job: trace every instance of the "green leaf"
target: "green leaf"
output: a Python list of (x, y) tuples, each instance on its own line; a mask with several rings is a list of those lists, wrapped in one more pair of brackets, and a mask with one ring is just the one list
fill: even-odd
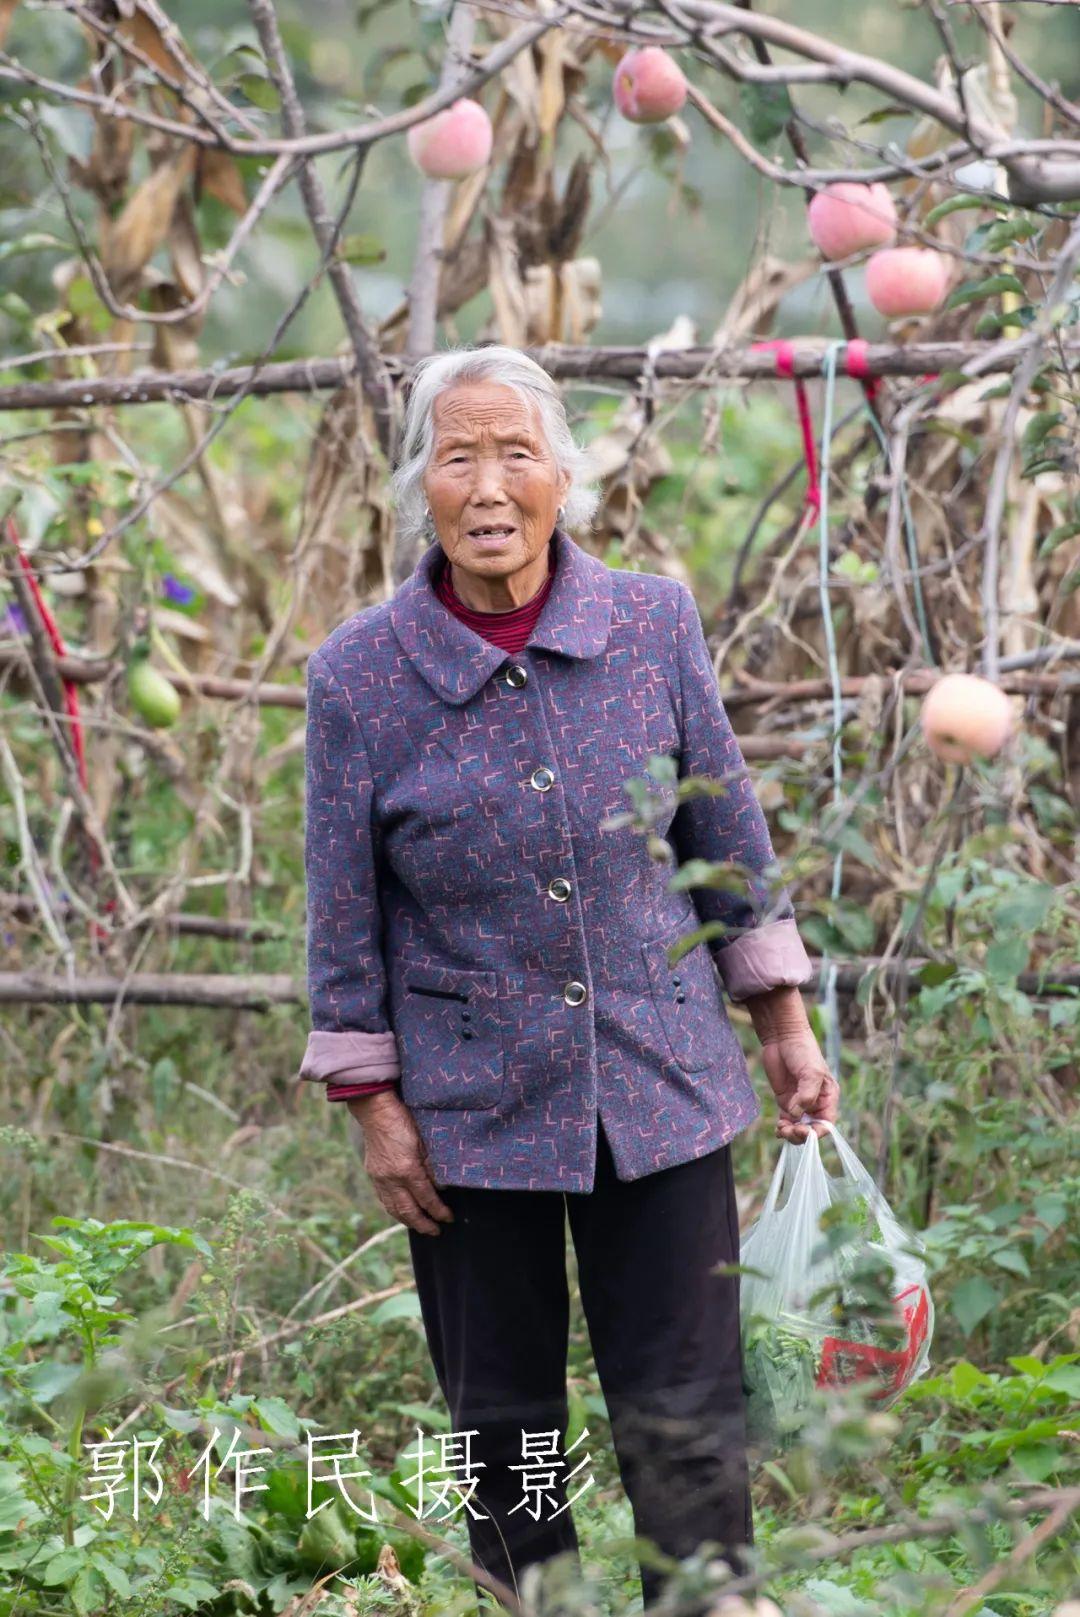
[(1017, 1274), (1025, 1278), (1030, 1278), (1030, 1268), (1022, 1253), (1014, 1248), (1008, 1247), (992, 1254), (992, 1261), (1000, 1267), (1006, 1270)]
[(967, 303), (1010, 291), (1026, 296), (1026, 290), (1022, 282), (1013, 274), (1005, 272), (990, 276), (978, 282), (965, 282), (955, 289), (944, 304), (944, 309), (951, 309)]
[(975, 1388), (989, 1383), (990, 1378), (969, 1361), (961, 1360), (952, 1368), (952, 1382), (953, 1390), (958, 1397), (967, 1398)]
[(1017, 217), (995, 220), (986, 233), (983, 244), (984, 249), (988, 252), (998, 252), (1014, 242), (1027, 239), (1036, 233), (1039, 227), (1032, 221)]
[(1021, 477), (1026, 480), (1032, 479), (1044, 472), (1061, 470), (1064, 464), (1068, 446), (1065, 440), (1055, 437), (1046, 439), (1046, 446), (1050, 452), (1023, 464)]
[(419, 1298), (416, 1290), (404, 1291), (384, 1300), (370, 1316), (371, 1322), (376, 1325), (380, 1325), (388, 1321), (403, 1318), (420, 1318), (421, 1314)]
[[(911, 111), (910, 107), (894, 104), (887, 104), (855, 120), (856, 127), (867, 125), (873, 126), (897, 117), (910, 117)], [(847, 87), (841, 85), (841, 89)]]
[(854, 584), (870, 584), (876, 581), (879, 575), (879, 569), (876, 562), (859, 556), (855, 550), (849, 549), (841, 554), (833, 564), (832, 571), (835, 575), (845, 578)]
[(338, 248), (338, 257), (349, 263), (358, 264), (373, 264), (381, 262), (387, 258), (387, 250), (384, 244), (372, 235), (356, 234), (345, 237)]
[(1032, 1207), (1037, 1217), (1054, 1231), (1065, 1221), (1068, 1211), (1068, 1204), (1065, 1197), (1054, 1191), (1033, 1197)]
[(208, 1601), (216, 1600), (220, 1592), (218, 1588), (203, 1578), (190, 1575), (169, 1586), (162, 1592), (167, 1600), (174, 1601), (188, 1609), (197, 1610), (199, 1606)]
[(741, 104), (755, 145), (760, 146), (769, 144), (782, 134), (787, 124), (795, 115), (787, 85), (777, 83), (742, 83), (739, 91)]
[(39, 251), (62, 250), (69, 253), (70, 245), (58, 237), (39, 232), (29, 232), (18, 238), (0, 243), (0, 262), (14, 256)]
[(1039, 558), (1049, 555), (1060, 545), (1080, 532), (1080, 520), (1073, 520), (1056, 526), (1047, 533), (1040, 546), (1038, 552)]
[(299, 1467), (286, 1467), (279, 1464), (274, 1467), (265, 1479), (267, 1485), (263, 1498), (266, 1505), (277, 1515), (298, 1526), (306, 1519), (307, 1499), (306, 1480)]
[[(997, 336), (1004, 328), (1027, 324), (1021, 310), (998, 311), (988, 310), (980, 315), (974, 327), (974, 334), (980, 338)], [(995, 390), (988, 390), (980, 398), (994, 396)]]
[(7, 1462), (0, 1462), (0, 1532), (14, 1531), (21, 1526), (26, 1527), (42, 1520), (43, 1513), (38, 1504), (22, 1493), (23, 1481), (17, 1467)]
[(226, 55), (226, 59), (233, 57), (238, 57), (245, 60), (249, 60), (265, 71), (266, 65), (266, 60), (261, 51), (253, 44), (245, 42), (240, 42), (230, 48)]
[(1044, 923), (1056, 896), (1056, 890), (1052, 885), (1032, 880), (1024, 880), (1002, 895), (1000, 899), (992, 908), (996, 926), (1005, 932), (1018, 931), (1028, 934), (1036, 932)]
[(1011, 937), (989, 945), (986, 952), (985, 967), (988, 975), (996, 982), (1011, 982), (1025, 968), (1030, 954), (1030, 940), (1023, 937)]
[(1000, 1292), (986, 1280), (980, 1276), (961, 1282), (954, 1290), (949, 1301), (951, 1310), (965, 1335), (970, 1335), (976, 1327), (1002, 1301)]
[(298, 1417), (283, 1400), (275, 1397), (258, 1398), (252, 1405), (252, 1410), (264, 1429), (276, 1435), (296, 1439), (300, 1437), (301, 1429)]
[(979, 451), (980, 443), (978, 435), (958, 423), (936, 416), (928, 416), (926, 420), (926, 429), (938, 436), (947, 436), (954, 439), (973, 452)]
[(1041, 1360), (1033, 1356), (1011, 1356), (1005, 1361), (1021, 1373), (1036, 1379), (1041, 1379), (1045, 1373), (1046, 1367)]
[(395, 1413), (406, 1417), (424, 1427), (443, 1432), (449, 1432), (451, 1428), (451, 1418), (448, 1411), (422, 1404), (407, 1402), (393, 1405)]
[(955, 962), (943, 961), (929, 961), (916, 972), (917, 980), (927, 988), (938, 987), (958, 974)]
[(47, 1405), (77, 1382), (83, 1373), (80, 1365), (53, 1359), (43, 1359), (29, 1370), (24, 1379), (23, 1385), (30, 1397), (43, 1406)]
[(51, 1558), (39, 1574), (40, 1581), (47, 1586), (69, 1583), (77, 1576), (83, 1565), (85, 1557), (80, 1549), (66, 1549)]
[(1027, 423), (1021, 437), (1021, 446), (1026, 458), (1028, 452), (1037, 448), (1052, 430), (1056, 426), (1066, 419), (1063, 411), (1058, 410), (1038, 411)]
[(112, 316), (99, 298), (91, 280), (88, 276), (79, 276), (70, 283), (67, 293), (67, 304), (73, 314), (88, 322), (94, 331), (99, 333), (108, 329), (112, 321)]
[(1002, 212), (1008, 205), (998, 199), (965, 194), (951, 197), (935, 206), (926, 216), (924, 222), (925, 227), (931, 226), (939, 220), (954, 212), (963, 210), (990, 207)]
[(324, 1507), (308, 1520), (300, 1535), (297, 1546), (298, 1555), (303, 1564), (317, 1570), (335, 1570), (346, 1567), (356, 1558), (356, 1547), (353, 1526), (343, 1515), (343, 1507), (336, 1503)]
[(166, 1057), (157, 1061), (152, 1068), (149, 1077), (149, 1090), (155, 1114), (158, 1118), (164, 1118), (169, 1111), (180, 1088), (181, 1083), (180, 1076), (175, 1063), (171, 1058)]
[(28, 322), (32, 312), (28, 303), (15, 292), (10, 290), (5, 290), (0, 296), (0, 309), (16, 324), (21, 325)]
[(804, 1594), (809, 1597), (817, 1611), (827, 1613), (829, 1617), (865, 1617), (868, 1609), (866, 1602), (858, 1596), (854, 1590), (831, 1579), (813, 1576), (806, 1579), (800, 1586)]
[(1063, 1393), (1071, 1399), (1080, 1400), (1080, 1365), (1073, 1364), (1050, 1368), (1040, 1385), (1053, 1391)]
[(78, 1617), (89, 1617), (92, 1612), (100, 1610), (101, 1598), (105, 1592), (100, 1574), (91, 1565), (84, 1565), (71, 1585), (69, 1591), (69, 1596)]
[(186, 1410), (169, 1406), (159, 1402), (154, 1405), (155, 1411), (171, 1430), (187, 1433), (194, 1431), (201, 1426), (201, 1417)]
[(833, 908), (831, 921), (844, 940), (857, 955), (865, 954), (871, 951), (876, 933), (876, 923), (868, 909), (837, 901)]
[(100, 1552), (95, 1552), (92, 1557), (93, 1564), (100, 1572), (113, 1591), (124, 1600), (130, 1598), (132, 1586), (125, 1570)]
[(1065, 1458), (1062, 1448), (1049, 1444), (1034, 1444), (1029, 1446), (1017, 1448), (1012, 1457), (1017, 1468), (1032, 1482), (1043, 1482), (1064, 1464)]
[(275, 111), (278, 105), (277, 93), (270, 79), (256, 73), (245, 73), (238, 76), (235, 82), (239, 90), (252, 105), (264, 111)]

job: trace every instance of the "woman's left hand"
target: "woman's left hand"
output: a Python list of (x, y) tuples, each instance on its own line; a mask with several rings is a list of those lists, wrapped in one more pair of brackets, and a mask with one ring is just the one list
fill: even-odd
[(800, 1143), (806, 1139), (811, 1126), (819, 1136), (827, 1132), (823, 1121), (836, 1123), (839, 1112), (839, 1084), (829, 1068), (813, 1033), (808, 1031), (766, 1042), (760, 1050), (768, 1079), (779, 1106), (779, 1118), (775, 1132), (782, 1140)]

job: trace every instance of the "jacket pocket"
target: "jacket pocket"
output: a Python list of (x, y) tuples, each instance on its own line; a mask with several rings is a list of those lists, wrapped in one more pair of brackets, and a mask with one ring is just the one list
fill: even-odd
[(401, 1099), (411, 1107), (473, 1110), (494, 1108), (501, 1098), (504, 1082), (504, 1055), (496, 972), (413, 964), (404, 968), (399, 1008), (395, 1024), (401, 1059)]
[(673, 1056), (678, 1065), (688, 1072), (698, 1071), (712, 1065), (721, 1037), (721, 1025), (726, 1018), (716, 969), (704, 939), (669, 966), (667, 954), (677, 940), (700, 925), (695, 912), (688, 923), (679, 920), (661, 937), (641, 945), (649, 977), (653, 1001)]

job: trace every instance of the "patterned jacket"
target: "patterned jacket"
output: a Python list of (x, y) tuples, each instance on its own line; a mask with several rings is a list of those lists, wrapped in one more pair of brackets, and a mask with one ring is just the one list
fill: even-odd
[[(587, 1191), (593, 1187), (599, 1114), (621, 1179), (632, 1179), (715, 1150), (749, 1125), (762, 1110), (724, 1002), (812, 976), (760, 806), (720, 696), (694, 597), (683, 583), (666, 577), (608, 568), (557, 527), (554, 585), (523, 653), (514, 659), (458, 620), (435, 595), (430, 577), (441, 548), (433, 542), (389, 601), (361, 610), (335, 630), (309, 659), (305, 847), (311, 1027), (300, 1076), (318, 1082), (397, 1076), (440, 1185)], [(676, 759), (678, 775), (720, 778), (724, 789), (684, 796), (645, 771), (653, 753)], [(721, 886), (673, 887), (674, 864), (694, 859), (732, 862), (734, 880)], [(643, 780), (657, 844), (629, 823), (604, 824), (632, 806), (624, 782)], [(676, 961), (672, 946), (705, 923), (707, 933)]]

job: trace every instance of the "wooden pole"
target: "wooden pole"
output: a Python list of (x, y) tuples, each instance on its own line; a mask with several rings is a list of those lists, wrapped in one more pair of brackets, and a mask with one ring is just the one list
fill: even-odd
[[(351, 355), (226, 368), (206, 368), (175, 372), (148, 369), (120, 377), (74, 378), (20, 382), (0, 388), (0, 412), (224, 399), (245, 390), (251, 396), (336, 389), (356, 375), (356, 364)], [(523, 349), (557, 381), (609, 382), (634, 387), (647, 367), (650, 377), (708, 387), (726, 380), (777, 380), (775, 355), (770, 351), (753, 351), (746, 345), (686, 347), (650, 354), (641, 347), (542, 345)], [(943, 341), (906, 344), (868, 343), (865, 348), (865, 375), (916, 377), (956, 370), (998, 349), (990, 375), (1011, 372), (1026, 350), (1018, 345), (1015, 353), (1005, 344), (979, 341)], [(818, 338), (793, 339), (793, 377), (818, 377), (823, 374), (825, 344)], [(385, 355), (386, 371), (399, 383), (412, 368), (399, 356)], [(1080, 361), (1080, 340), (1059, 340), (1063, 363)], [(838, 355), (837, 376), (845, 375), (843, 349)]]
[[(304, 1004), (306, 995), (303, 985), (284, 974), (236, 976), (223, 974), (137, 973), (125, 978), (91, 975), (66, 979), (28, 971), (0, 973), (0, 1004), (115, 1004), (119, 999), (132, 1004), (264, 1010), (275, 1004)], [(875, 955), (855, 962), (836, 962), (838, 992), (853, 994), (868, 972), (876, 967), (891, 985), (903, 976), (912, 977), (929, 962), (923, 958), (884, 962)], [(1035, 998), (1049, 998), (1059, 994), (1073, 995), (1080, 987), (1080, 969), (1067, 968), (1052, 972), (1027, 971), (1019, 973), (1015, 983), (1021, 992)], [(809, 996), (817, 992), (822, 971), (819, 964), (801, 992)]]

